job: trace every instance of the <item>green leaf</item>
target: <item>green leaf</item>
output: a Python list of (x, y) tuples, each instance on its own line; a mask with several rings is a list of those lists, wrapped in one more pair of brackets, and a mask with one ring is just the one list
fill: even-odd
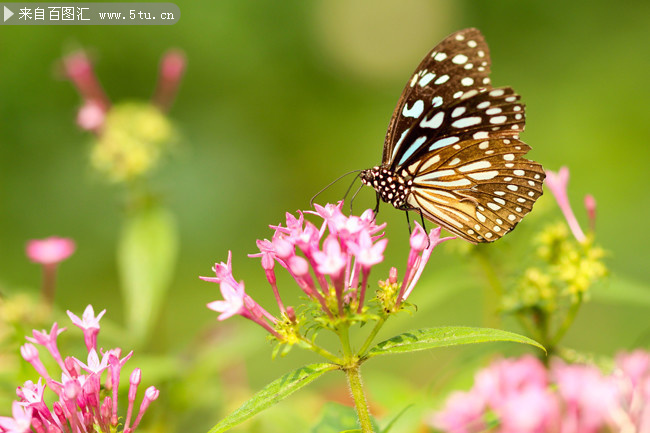
[(624, 305), (646, 306), (650, 306), (650, 289), (647, 283), (643, 283), (639, 281), (616, 275), (612, 275), (607, 283), (599, 285), (591, 291), (592, 299), (596, 301), (611, 303), (616, 303)]
[(279, 402), (297, 390), (307, 385), (324, 373), (338, 368), (338, 366), (328, 363), (320, 363), (305, 366), (286, 374), (268, 385), (241, 406), (234, 412), (210, 429), (208, 433), (218, 433), (226, 431)]
[(175, 222), (170, 212), (160, 205), (150, 205), (138, 209), (128, 216), (125, 222), (118, 246), (118, 265), (125, 305), (126, 317), (126, 327), (136, 339), (140, 341), (146, 337), (158, 315), (172, 278), (177, 254), (177, 232)]
[(366, 358), (370, 358), (379, 355), (411, 352), (428, 349), (476, 343), (491, 342), (514, 342), (532, 345), (545, 350), (542, 345), (531, 339), (521, 335), (501, 330), (488, 328), (456, 327), (451, 326), (416, 330), (401, 334), (379, 343), (368, 351)]

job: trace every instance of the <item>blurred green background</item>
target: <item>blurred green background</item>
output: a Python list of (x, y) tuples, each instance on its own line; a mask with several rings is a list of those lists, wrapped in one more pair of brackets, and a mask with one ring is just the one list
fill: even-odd
[[(232, 250), (235, 278), (243, 279), (252, 295), (273, 310), (268, 286), (258, 260), (245, 257), (256, 250), (255, 240), (272, 236), (266, 225), (284, 221), (284, 212), (308, 208), (310, 196), (342, 173), (379, 164), (387, 125), (402, 87), (423, 55), (449, 33), (471, 26), (481, 29), (491, 47), (493, 85), (512, 85), (527, 105), (527, 127), (522, 139), (534, 148), (528, 155), (553, 171), (566, 164), (571, 170), (570, 195), (579, 220), (587, 227), (582, 198), (590, 192), (598, 202), (597, 240), (610, 252), (611, 285), (582, 311), (567, 343), (579, 349), (607, 354), (648, 341), (648, 305), (611, 294), (620, 287), (648, 292), (650, 246), (644, 225), (650, 212), (647, 171), (650, 154), (650, 108), (649, 2), (640, 0), (619, 3), (603, 0), (587, 2), (455, 1), (243, 1), (177, 2), (183, 16), (175, 26), (84, 26), (0, 27), (0, 288), (6, 292), (39, 292), (40, 270), (23, 255), (26, 240), (56, 235), (75, 238), (78, 252), (60, 268), (56, 305), (79, 314), (88, 303), (109, 310), (108, 318), (119, 323), (123, 313), (117, 276), (115, 249), (123, 218), (123, 192), (94, 174), (87, 163), (91, 137), (74, 125), (80, 100), (73, 86), (57, 73), (57, 62), (64, 54), (81, 47), (89, 51), (95, 61), (97, 74), (111, 100), (148, 99), (154, 90), (159, 59), (169, 47), (185, 51), (189, 66), (170, 116), (183, 136), (180, 144), (156, 174), (154, 185), (176, 217), (180, 233), (180, 253), (171, 290), (149, 349), (152, 353), (177, 353), (216, 320), (204, 304), (218, 298), (218, 287), (197, 279)], [(484, 325), (481, 301), (483, 281), (474, 261), (450, 248), (437, 249), (413, 300), (420, 307), (415, 320), (420, 327), (444, 324)], [(269, 361), (270, 348), (263, 342), (264, 332), (245, 320), (233, 319), (223, 327), (242, 331), (252, 342), (246, 351), (229, 353), (240, 363), (240, 374), (252, 390), (313, 358), (293, 353), (285, 360)], [(433, 374), (445, 363), (440, 354), (421, 354), (408, 359), (385, 359), (367, 366), (370, 391), (396, 380), (395, 365), (410, 365), (403, 388), (422, 389), (422, 374)], [(387, 258), (373, 278), (385, 278), (390, 265), (403, 269), (409, 242), (403, 214), (384, 204), (378, 219), (389, 222)], [(528, 242), (538, 225), (559, 216), (547, 192), (532, 215), (501, 243)], [(374, 192), (364, 188), (354, 205), (357, 212), (374, 205)], [(386, 329), (385, 336), (416, 326), (413, 319), (403, 318)], [(346, 180), (323, 195), (321, 202), (339, 200), (348, 184)], [(221, 408), (194, 422), (202, 428), (213, 424), (223, 413)], [(325, 386), (343, 388), (343, 376)], [(503, 259), (514, 261), (520, 256), (504, 254)], [(391, 406), (389, 396), (379, 406)], [(219, 399), (228, 400), (226, 387)], [(489, 351), (506, 350), (495, 345)]]

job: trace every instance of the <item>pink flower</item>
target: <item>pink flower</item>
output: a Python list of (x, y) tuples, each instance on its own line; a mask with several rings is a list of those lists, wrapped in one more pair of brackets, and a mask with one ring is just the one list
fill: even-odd
[(50, 237), (42, 240), (31, 240), (27, 243), (26, 252), (29, 259), (33, 262), (48, 265), (54, 265), (66, 259), (74, 253), (76, 247), (74, 241), (68, 238)]
[(436, 428), (448, 433), (474, 433), (483, 432), (487, 427), (484, 418), (487, 409), (485, 400), (480, 394), (471, 391), (469, 392), (455, 392), (451, 394), (442, 410), (436, 413), (430, 418), (429, 423)]
[(450, 237), (440, 238), (441, 231), (440, 227), (431, 230), (428, 239), (421, 225), (416, 222), (415, 227), (411, 235), (410, 240), (411, 249), (407, 263), (407, 267), (398, 297), (397, 306), (407, 299), (417, 283), (427, 263), (434, 248), (441, 243), (448, 240), (455, 239), (455, 237)]
[(56, 362), (63, 368), (63, 362), (57, 344), (57, 339), (60, 334), (66, 330), (66, 328), (59, 329), (57, 323), (54, 323), (49, 333), (43, 329), (42, 331), (32, 330), (33, 337), (26, 337), (27, 341), (44, 346), (48, 350)]
[(82, 329), (84, 336), (87, 349), (89, 350), (96, 348), (96, 344), (97, 336), (100, 330), (99, 321), (105, 313), (105, 309), (100, 312), (96, 317), (94, 314), (94, 310), (92, 305), (88, 305), (84, 311), (81, 319), (68, 310), (67, 313), (74, 325)]
[(159, 81), (152, 101), (164, 111), (168, 111), (172, 105), (182, 78), (186, 68), (186, 59), (184, 53), (178, 50), (172, 50), (165, 53), (160, 64)]
[(504, 404), (505, 401), (529, 388), (544, 389), (548, 386), (547, 372), (543, 364), (533, 356), (527, 355), (517, 359), (505, 359), (495, 362), (487, 368), (477, 373), (475, 377), (475, 389), (486, 398), (491, 407), (497, 408)]
[(586, 208), (590, 224), (590, 228), (593, 233), (595, 231), (596, 217), (596, 209), (597, 207), (595, 198), (589, 194), (585, 196), (584, 201), (585, 208)]
[(223, 281), (220, 286), (222, 295), (224, 299), (211, 302), (207, 304), (209, 308), (220, 313), (218, 320), (222, 321), (236, 314), (246, 315), (246, 311), (244, 307), (244, 301), (245, 293), (243, 283), (240, 283), (233, 285), (228, 281)]
[(527, 387), (518, 393), (509, 395), (496, 410), (501, 423), (500, 433), (544, 433), (557, 431), (559, 409), (557, 401), (554, 395), (548, 389), (533, 387)]
[(615, 382), (609, 377), (605, 377), (596, 367), (583, 365), (569, 365), (556, 359), (552, 365), (551, 374), (557, 384), (558, 392), (565, 406), (564, 415), (561, 420), (564, 431), (570, 432), (572, 431), (590, 433), (597, 433), (608, 420), (608, 416), (617, 406), (617, 391)]
[[(50, 333), (33, 331), (34, 337), (27, 337), (31, 341), (46, 346), (61, 368), (58, 381), (49, 376), (38, 359), (38, 353), (33, 345), (27, 343), (21, 350), (26, 360), (33, 364), (41, 376), (36, 384), (28, 381), (16, 391), (19, 401), (14, 402), (14, 418), (0, 417), (0, 432), (32, 433), (59, 432), (89, 433), (102, 432), (117, 432), (119, 424), (118, 405), (119, 371), (131, 356), (132, 352), (120, 360), (121, 349), (111, 349), (104, 352), (101, 361), (94, 348), (88, 349), (87, 364), (72, 357), (66, 357), (65, 362), (61, 363), (57, 348), (55, 356), (51, 348), (56, 346), (56, 338), (62, 331), (55, 324)], [(147, 390), (135, 423), (128, 431), (132, 431), (136, 426), (151, 402), (157, 395)], [(112, 400), (106, 393), (113, 390)], [(137, 385), (131, 394), (135, 396)], [(46, 391), (54, 395), (45, 396)], [(131, 398), (129, 404), (132, 408), (133, 402)], [(49, 406), (45, 402), (53, 402)], [(92, 308), (85, 310), (92, 312)]]
[(559, 171), (556, 173), (546, 169), (546, 186), (550, 189), (566, 219), (569, 226), (575, 238), (580, 242), (584, 242), (586, 238), (574, 214), (569, 202), (567, 187), (569, 178), (569, 171), (567, 167), (561, 167)]
[(500, 433), (583, 433), (630, 432), (646, 433), (650, 431), (650, 354), (644, 351), (636, 351), (630, 354), (619, 354), (616, 358), (618, 370), (607, 376), (593, 366), (576, 364), (570, 365), (556, 359), (552, 360), (549, 371), (538, 360), (529, 356), (498, 361), (477, 373), (474, 386), (468, 393), (456, 393), (451, 395), (444, 408), (433, 416), (432, 425), (448, 433), (476, 431), (477, 419), (482, 421), (487, 413), (487, 418), (495, 421), (494, 431)]
[(221, 313), (217, 319), (221, 321), (235, 315), (240, 315), (249, 319), (259, 324), (272, 334), (279, 337), (277, 333), (269, 323), (274, 324), (278, 321), (274, 317), (255, 302), (250, 296), (246, 294), (243, 281), (238, 284), (232, 274), (232, 253), (229, 251), (227, 263), (214, 264), (213, 270), (217, 276), (215, 277), (198, 277), (203, 280), (220, 284), (220, 290), (224, 299), (211, 302), (207, 304), (208, 308)]
[(26, 407), (15, 400), (12, 404), (12, 417), (0, 416), (0, 428), (2, 432), (9, 433), (27, 433), (31, 432), (32, 412), (32, 408)]

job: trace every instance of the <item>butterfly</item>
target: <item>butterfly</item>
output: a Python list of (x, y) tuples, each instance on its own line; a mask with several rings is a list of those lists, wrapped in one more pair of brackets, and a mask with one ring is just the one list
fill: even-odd
[(490, 60), (488, 47), (482, 34), (474, 27), (451, 34), (428, 53), (409, 79), (392, 115), (385, 140), (381, 165), (360, 172), (362, 183), (376, 189), (378, 205), (380, 199), (403, 211), (415, 211), (454, 234), (474, 244), (494, 241), (511, 231), (532, 208), (533, 204), (543, 194), (542, 186), (545, 175), (541, 165), (523, 157), (531, 148), (518, 138), (524, 128), (525, 112), (519, 96), (509, 87), (492, 88), (490, 80)]

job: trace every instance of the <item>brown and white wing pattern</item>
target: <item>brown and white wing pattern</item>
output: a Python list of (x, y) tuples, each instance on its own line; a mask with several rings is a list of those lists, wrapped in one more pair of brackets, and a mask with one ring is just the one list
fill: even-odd
[(531, 148), (515, 138), (489, 138), (466, 141), (463, 145), (457, 144), (432, 152), (406, 169), (413, 178), (413, 185), (407, 202), (410, 207), (420, 210), (425, 217), (441, 225), (451, 232), (473, 243), (494, 241), (512, 230), (532, 208), (533, 204), (542, 194), (542, 185), (545, 175), (541, 165), (522, 156)]

